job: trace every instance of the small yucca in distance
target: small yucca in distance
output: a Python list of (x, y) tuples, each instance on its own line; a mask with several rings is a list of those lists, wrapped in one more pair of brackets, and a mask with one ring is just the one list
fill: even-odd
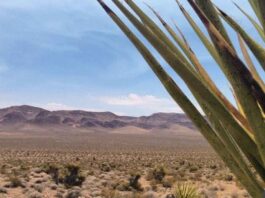
[(178, 183), (175, 187), (173, 193), (173, 195), (177, 198), (199, 198), (199, 196), (196, 188), (191, 184), (186, 182), (187, 183)]
[[(132, 9), (130, 10), (118, 0), (112, 0), (115, 4), (143, 36), (183, 80), (197, 101), (204, 113), (203, 115), (194, 105), (189, 97), (185, 94), (151, 52), (145, 45), (129, 28), (102, 0), (97, 0), (108, 14), (135, 46), (171, 96), (191, 119), (199, 130), (253, 198), (260, 198), (264, 196), (265, 168), (265, 86), (263, 78), (265, 69), (265, 49), (232, 18), (219, 8), (217, 8), (211, 0), (187, 0), (203, 23), (211, 39), (207, 37), (178, 0), (177, 3), (181, 11), (208, 51), (222, 71), (230, 84), (237, 106), (233, 104), (217, 86), (196, 55), (179, 27), (177, 32), (155, 11), (151, 8), (162, 24), (167, 34), (132, 0), (123, 0)], [(265, 43), (265, 0), (248, 0), (257, 17), (257, 21), (249, 15), (238, 5), (239, 11), (248, 18), (261, 38)], [(222, 23), (221, 18), (237, 33), (244, 60), (240, 58), (231, 39)], [(259, 62), (255, 65), (248, 53), (247, 47)], [(257, 67), (263, 68), (261, 71)], [(172, 37), (172, 41), (168, 35)]]

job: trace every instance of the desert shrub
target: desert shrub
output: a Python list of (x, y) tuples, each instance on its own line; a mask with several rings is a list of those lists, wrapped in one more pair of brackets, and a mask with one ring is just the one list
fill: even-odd
[(210, 168), (213, 169), (217, 169), (217, 165), (210, 165)]
[(7, 192), (7, 190), (5, 188), (1, 187), (0, 188), (0, 194), (6, 194)]
[(18, 177), (20, 176), (14, 175), (10, 175), (8, 179), (10, 182), (10, 184), (8, 184), (8, 187), (12, 188), (23, 187), (24, 189), (25, 185), (23, 183), (21, 178)]
[(43, 171), (51, 176), (54, 182), (57, 184), (59, 183), (59, 172), (60, 168), (58, 166), (51, 164), (45, 164), (42, 168)]
[(179, 162), (180, 166), (186, 165), (184, 164), (187, 163), (183, 160)]
[(55, 165), (48, 164), (43, 167), (44, 172), (45, 172), (50, 175), (55, 183), (57, 184), (61, 183), (65, 185), (65, 187), (70, 188), (74, 186), (81, 186), (85, 179), (86, 178), (82, 175), (81, 174), (80, 167), (76, 165), (70, 165), (72, 164), (67, 165), (64, 167), (59, 167)]
[(15, 188), (20, 187), (25, 188), (25, 179), (28, 179), (28, 173), (23, 169), (19, 169), (22, 167), (14, 167), (7, 171), (6, 169), (6, 175), (8, 179), (9, 182), (11, 182), (4, 187), (12, 188)]
[(226, 175), (224, 179), (226, 181), (233, 181), (233, 176), (229, 174), (230, 175)]
[(178, 173), (179, 177), (183, 179), (184, 177), (185, 179), (186, 174), (185, 170), (179, 170)]
[(166, 173), (165, 168), (161, 166), (161, 167), (156, 168), (151, 170), (147, 173), (147, 180), (154, 180), (160, 183), (161, 183), (163, 179), (166, 175)]
[(22, 163), (19, 167), (19, 171), (22, 172), (28, 171), (29, 169), (29, 167), (27, 165), (23, 164)]
[(61, 192), (57, 192), (55, 195), (56, 198), (63, 198), (63, 194)]
[(57, 190), (58, 186), (55, 184), (51, 184), (50, 187), (51, 190)]
[(190, 172), (194, 172), (198, 171), (198, 167), (196, 166), (191, 166), (189, 170)]
[(142, 191), (143, 190), (140, 183), (139, 184), (139, 179), (142, 177), (138, 174), (132, 174), (130, 178), (129, 179), (129, 187), (134, 189), (138, 191)]
[(65, 173), (63, 177), (59, 179), (61, 183), (62, 183), (68, 188), (72, 187), (73, 186), (81, 186), (85, 179), (85, 177), (81, 175), (80, 171), (80, 167), (75, 165), (67, 165), (65, 171)]
[(30, 198), (43, 198), (42, 194), (38, 192), (32, 192), (27, 196)]
[(194, 186), (189, 183), (181, 183), (177, 184), (174, 190), (173, 195), (177, 198), (199, 198), (199, 196), (197, 190)]
[(41, 193), (42, 191), (43, 193), (43, 191), (45, 187), (45, 186), (40, 184), (36, 184), (32, 187), (37, 191)]
[(87, 173), (87, 175), (92, 176), (96, 173), (92, 170), (88, 170)]
[(163, 167), (159, 167), (159, 168), (154, 169), (153, 174), (154, 178), (156, 181), (160, 181), (161, 182), (165, 176), (166, 174), (166, 172), (164, 168)]
[(110, 172), (111, 170), (111, 166), (107, 163), (105, 162), (100, 165), (100, 170), (104, 172)]
[(123, 180), (118, 182), (118, 184), (114, 187), (116, 190), (123, 191), (132, 191), (136, 192), (137, 191), (141, 191), (143, 190), (140, 183), (139, 184), (139, 179), (142, 177), (138, 174), (131, 174), (128, 180), (128, 181)]
[(167, 176), (163, 178), (162, 183), (163, 187), (168, 188), (170, 188), (174, 185), (175, 181), (174, 177), (170, 176)]
[(130, 188), (128, 182), (124, 181), (120, 181), (115, 188), (116, 189), (120, 191), (130, 191)]

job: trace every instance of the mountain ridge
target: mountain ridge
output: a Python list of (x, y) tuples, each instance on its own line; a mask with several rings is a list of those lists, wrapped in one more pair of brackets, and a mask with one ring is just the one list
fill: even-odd
[(68, 110), (50, 111), (42, 108), (26, 105), (20, 106), (13, 106), (0, 109), (0, 126), (7, 125), (29, 124), (42, 126), (49, 125), (56, 125), (72, 127), (79, 128), (87, 128), (98, 127), (114, 129), (119, 128), (130, 126), (144, 129), (165, 128), (170, 128), (171, 125), (177, 124), (194, 130), (194, 126), (190, 120), (185, 114), (175, 113), (155, 113), (149, 116), (142, 116), (138, 117), (132, 116), (120, 116), (108, 111), (104, 112), (95, 112), (80, 110)]

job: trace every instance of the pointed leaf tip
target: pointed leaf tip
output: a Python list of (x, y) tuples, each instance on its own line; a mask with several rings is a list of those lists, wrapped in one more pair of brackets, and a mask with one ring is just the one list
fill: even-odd
[(114, 12), (105, 4), (103, 0), (97, 0), (102, 7), (107, 13), (111, 13), (114, 14)]
[(180, 0), (176, 0), (176, 2), (178, 5), (181, 11), (185, 11), (184, 7), (182, 5), (179, 1)]
[(216, 6), (215, 7), (218, 11), (219, 13), (225, 17), (229, 16), (224, 12), (224, 11), (220, 9)]
[(149, 5), (146, 3), (145, 3), (150, 10), (155, 14), (162, 24), (164, 26), (168, 25), (167, 24), (164, 20), (155, 9), (154, 9)]
[(194, 1), (195, 0), (187, 0), (191, 6), (198, 15), (203, 23), (207, 26), (211, 25), (210, 24), (210, 22), (203, 12), (199, 7)]

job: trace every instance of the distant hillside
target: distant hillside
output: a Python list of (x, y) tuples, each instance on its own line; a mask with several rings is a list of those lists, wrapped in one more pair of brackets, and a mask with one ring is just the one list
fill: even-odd
[(40, 108), (29, 106), (23, 105), (25, 106), (16, 106), (0, 109), (0, 126), (17, 125), (21, 125), (25, 124), (29, 125), (46, 126), (56, 125), (61, 126), (66, 126), (76, 128), (97, 128), (116, 129), (126, 127), (135, 127), (145, 129), (165, 129), (169, 128), (173, 125), (178, 125), (192, 129), (194, 129), (193, 124), (185, 114), (163, 113), (157, 113), (150, 116), (135, 117), (125, 116), (119, 116), (114, 114), (110, 112), (90, 112), (77, 110), (71, 111), (50, 111)]

